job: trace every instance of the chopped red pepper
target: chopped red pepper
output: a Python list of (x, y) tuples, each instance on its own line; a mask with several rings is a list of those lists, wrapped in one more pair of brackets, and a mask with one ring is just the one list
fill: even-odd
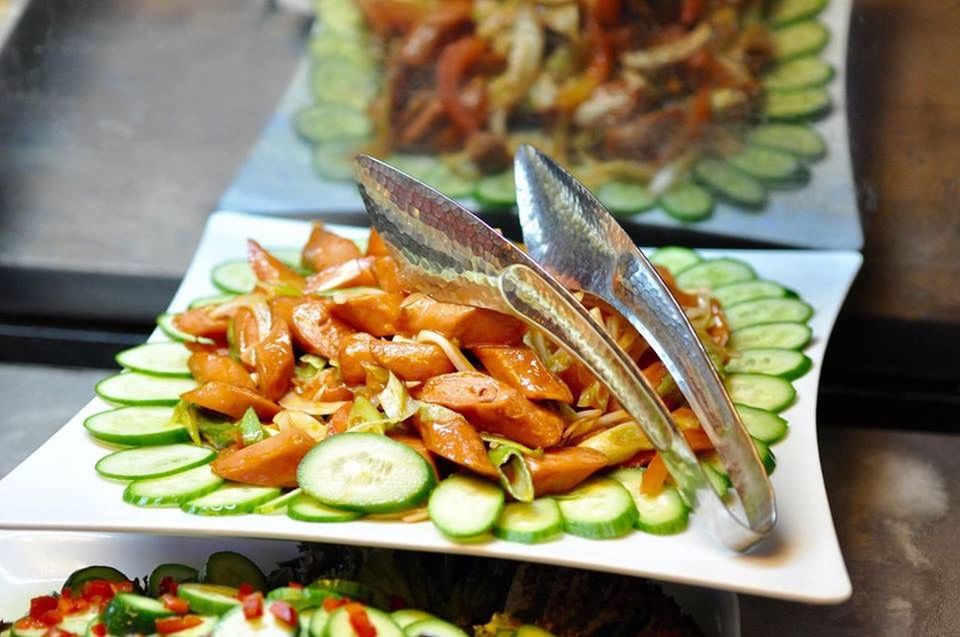
[(190, 609), (189, 604), (186, 600), (168, 593), (161, 596), (161, 600), (164, 606), (169, 610), (180, 615), (184, 615), (188, 613)]
[(36, 618), (39, 622), (45, 626), (52, 627), (60, 623), (63, 619), (63, 613), (55, 609), (46, 611)]
[(253, 619), (261, 617), (263, 614), (263, 603), (264, 599), (262, 593), (256, 591), (255, 593), (249, 594), (241, 599), (242, 607), (244, 615), (247, 619)]
[(237, 598), (242, 599), (256, 591), (253, 586), (247, 583), (241, 583), (237, 590)]
[(340, 598), (331, 596), (324, 599), (323, 604), (323, 609), (329, 613), (351, 602), (346, 598)]
[(358, 637), (377, 637), (377, 631), (371, 622), (364, 607), (358, 603), (349, 603), (344, 606), (348, 614), (351, 625)]
[(30, 604), (29, 616), (34, 619), (38, 619), (45, 613), (58, 608), (58, 598), (51, 595), (46, 595), (32, 598)]
[(106, 626), (102, 623), (98, 623), (90, 628), (90, 632), (97, 637), (105, 637), (107, 634)]
[(158, 634), (167, 634), (174, 633), (191, 628), (195, 627), (203, 623), (203, 619), (196, 615), (187, 615), (180, 617), (171, 617), (159, 618), (155, 620), (156, 630)]
[(289, 603), (282, 601), (274, 601), (269, 608), (270, 613), (280, 620), (292, 626), (297, 625), (297, 612)]
[(170, 594), (175, 595), (178, 590), (179, 584), (172, 576), (164, 576), (161, 580), (159, 587), (160, 594)]

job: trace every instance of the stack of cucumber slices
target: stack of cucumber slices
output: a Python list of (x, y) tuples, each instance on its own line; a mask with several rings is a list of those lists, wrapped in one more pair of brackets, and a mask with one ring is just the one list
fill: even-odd
[[(106, 481), (126, 483), (122, 495), (125, 502), (142, 507), (178, 507), (188, 514), (214, 516), (251, 514), (282, 515), (302, 523), (347, 523), (365, 516), (406, 517), (411, 511), (427, 516), (444, 536), (459, 542), (492, 537), (523, 543), (547, 542), (567, 534), (594, 539), (621, 537), (635, 529), (654, 534), (680, 533), (688, 524), (689, 509), (677, 490), (668, 484), (656, 498), (640, 493), (643, 468), (621, 469), (590, 480), (566, 494), (523, 502), (508, 501), (499, 485), (470, 475), (454, 474), (439, 482), (432, 467), (408, 446), (376, 433), (345, 433), (322, 440), (305, 456), (298, 468), (298, 487), (292, 491), (227, 482), (210, 469), (217, 452), (204, 445), (173, 412), (181, 394), (196, 387), (187, 367), (189, 352), (181, 341), (191, 338), (177, 331), (167, 314), (158, 317), (158, 326), (171, 340), (150, 342), (119, 353), (116, 360), (125, 370), (98, 383), (96, 393), (116, 408), (90, 416), (83, 425), (95, 439), (120, 448), (99, 459), (94, 468)], [(671, 271), (682, 290), (710, 289), (725, 311), (731, 331), (732, 358), (720, 372), (769, 473), (777, 464), (770, 448), (788, 433), (787, 421), (778, 414), (794, 402), (796, 394), (791, 382), (811, 369), (811, 360), (801, 352), (811, 339), (811, 307), (778, 283), (758, 278), (750, 265), (732, 258), (704, 259), (693, 250), (671, 246), (652, 253), (651, 261)], [(252, 289), (252, 273), (244, 262), (227, 261), (213, 268), (212, 280), (220, 293), (195, 300), (191, 306), (223, 301)], [(731, 484), (717, 457), (705, 456), (701, 460), (708, 479), (723, 497)], [(295, 261), (297, 249), (274, 250), (287, 261)]]
[[(816, 17), (824, 8), (828, 0), (775, 0), (764, 19), (770, 29), (775, 61), (761, 79), (766, 98), (761, 118), (746, 132), (742, 149), (729, 156), (704, 157), (691, 168), (690, 175), (657, 197), (643, 183), (611, 181), (597, 187), (597, 196), (612, 213), (631, 216), (657, 207), (681, 222), (699, 222), (711, 216), (717, 199), (748, 210), (765, 207), (770, 192), (804, 186), (810, 179), (808, 165), (826, 156), (826, 141), (810, 124), (831, 112), (831, 99), (825, 87), (834, 77), (834, 69), (819, 56), (829, 40), (829, 31)], [(315, 171), (323, 179), (344, 181), (352, 178), (351, 159), (374, 133), (366, 110), (381, 85), (381, 54), (353, 0), (318, 0), (318, 17), (310, 44), (311, 61), (310, 88), (315, 103), (297, 113), (293, 124), (299, 135), (312, 145)], [(473, 179), (457, 173), (436, 156), (396, 154), (384, 159), (394, 166), (455, 199), (471, 199), (487, 210), (510, 209), (517, 203), (512, 171)]]

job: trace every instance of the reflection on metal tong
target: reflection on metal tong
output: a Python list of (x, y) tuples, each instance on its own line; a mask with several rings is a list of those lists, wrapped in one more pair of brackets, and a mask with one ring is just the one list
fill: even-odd
[[(373, 158), (360, 156), (355, 164), (355, 177), (372, 224), (384, 239), (408, 283), (438, 300), (468, 304), (513, 314), (547, 333), (602, 381), (625, 409), (642, 427), (663, 458), (672, 476), (687, 499), (708, 517), (719, 540), (732, 549), (745, 550), (757, 542), (773, 523), (773, 499), (764, 475), (770, 511), (769, 524), (746, 527), (735, 519), (710, 487), (696, 458), (670, 416), (669, 411), (629, 357), (564, 286), (518, 248), (457, 203), (408, 176)], [(750, 459), (761, 466), (750, 445)], [(597, 255), (605, 259), (610, 250), (609, 246)], [(671, 373), (678, 366), (667, 363)]]

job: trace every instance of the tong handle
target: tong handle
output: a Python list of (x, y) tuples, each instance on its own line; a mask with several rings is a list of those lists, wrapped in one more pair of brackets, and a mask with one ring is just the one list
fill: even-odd
[(740, 499), (750, 527), (761, 534), (773, 529), (776, 519), (775, 498), (765, 471), (713, 364), (682, 310), (654, 269), (637, 250), (633, 249), (621, 254), (612, 287), (613, 296), (607, 299), (651, 344), (661, 357), (667, 369), (695, 412), (724, 464)]

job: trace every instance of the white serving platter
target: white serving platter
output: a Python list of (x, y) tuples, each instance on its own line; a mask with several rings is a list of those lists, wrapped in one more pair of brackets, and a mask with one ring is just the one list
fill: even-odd
[[(819, 56), (834, 68), (835, 76), (826, 86), (834, 107), (827, 116), (811, 124), (827, 141), (828, 149), (826, 158), (810, 165), (810, 181), (802, 187), (791, 190), (771, 191), (769, 203), (759, 211), (748, 211), (719, 201), (710, 219), (696, 223), (682, 223), (657, 208), (638, 215), (623, 217), (625, 228), (635, 230), (647, 226), (784, 245), (815, 248), (859, 250), (863, 241), (850, 156), (845, 91), (849, 23), (852, 0), (831, 0), (818, 18), (829, 30), (830, 40)], [(220, 208), (247, 212), (280, 214), (303, 213), (321, 214), (327, 219), (353, 223), (362, 212), (362, 204), (353, 183), (319, 179), (313, 169), (311, 146), (299, 138), (292, 127), (295, 114), (313, 101), (309, 86), (310, 59), (306, 56), (297, 67), (289, 85), (247, 159), (220, 200)]]
[[(863, 259), (857, 252), (751, 251), (703, 251), (704, 256), (730, 255), (750, 263), (760, 275), (793, 289), (816, 309), (810, 324), (815, 338), (806, 351), (815, 364), (813, 370), (795, 383), (798, 401), (783, 414), (792, 426), (786, 439), (774, 447), (779, 463), (772, 479), (778, 498), (779, 520), (773, 534), (750, 554), (736, 554), (721, 547), (695, 521), (687, 532), (665, 538), (637, 532), (616, 540), (595, 541), (569, 536), (547, 543), (530, 546), (496, 540), (485, 543), (459, 544), (446, 539), (428, 522), (412, 524), (386, 521), (361, 521), (333, 524), (310, 524), (276, 516), (196, 517), (175, 509), (143, 509), (124, 503), (120, 497), (124, 484), (99, 477), (92, 467), (109, 449), (92, 439), (81, 425), (85, 418), (110, 406), (95, 398), (37, 451), (0, 482), (0, 529), (87, 530), (201, 536), (295, 539), (476, 555), (547, 563), (626, 574), (813, 603), (838, 603), (850, 596), (851, 587), (836, 536), (821, 473), (815, 420), (818, 379), (827, 340), (844, 297)], [(195, 257), (171, 305), (172, 311), (184, 308), (191, 299), (214, 292), (208, 273), (221, 260), (243, 257), (245, 238), (256, 238), (268, 246), (301, 246), (310, 227), (304, 222), (219, 211), (210, 218)], [(367, 230), (334, 228), (347, 236), (364, 237)]]
[[(159, 564), (173, 562), (184, 563), (201, 569), (210, 553), (227, 550), (234, 551), (249, 557), (268, 573), (280, 562), (295, 558), (298, 554), (297, 544), (291, 542), (216, 538), (155, 537), (139, 535), (98, 533), (0, 532), (0, 619), (8, 621), (15, 619), (27, 609), (31, 598), (58, 590), (68, 575), (79, 568), (97, 564), (113, 566), (129, 577), (145, 577)], [(679, 585), (663, 585), (664, 592), (674, 598), (694, 620), (707, 637), (740, 637), (739, 602), (735, 594), (715, 590)]]

